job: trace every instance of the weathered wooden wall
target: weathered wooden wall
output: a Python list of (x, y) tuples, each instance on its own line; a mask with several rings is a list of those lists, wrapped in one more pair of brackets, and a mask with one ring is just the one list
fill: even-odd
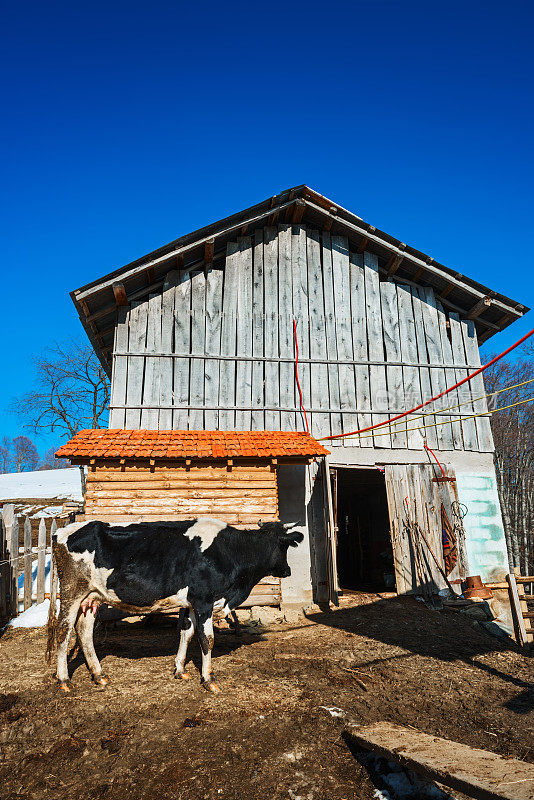
[(145, 521), (171, 519), (180, 520), (203, 515), (222, 519), (234, 525), (257, 524), (258, 520), (268, 521), (277, 519), (278, 510), (276, 474), (267, 466), (234, 466), (230, 471), (218, 464), (198, 467), (172, 466), (153, 467), (128, 465), (124, 468), (102, 465), (88, 471), (86, 487), (85, 519), (96, 518), (108, 522), (144, 519)]
[[(480, 363), (474, 323), (446, 313), (431, 288), (382, 279), (374, 254), (350, 252), (347, 238), (298, 226), (265, 227), (228, 245), (225, 269), (207, 268), (193, 273), (169, 272), (162, 292), (120, 311), (115, 338), (110, 423), (111, 428), (303, 430), (304, 424), (294, 377), (295, 342), (292, 323), (295, 318), (300, 359), (299, 376), (312, 434), (317, 437), (344, 432), (380, 421), (438, 393)], [(443, 450), (491, 451), (493, 447), (488, 417), (459, 421), (464, 416), (486, 410), (482, 377), (431, 406), (432, 414), (371, 437), (339, 440), (345, 447), (421, 448), (425, 432), (430, 446)], [(443, 409), (464, 400), (468, 403), (454, 410), (456, 422), (413, 432), (408, 428), (452, 419)]]

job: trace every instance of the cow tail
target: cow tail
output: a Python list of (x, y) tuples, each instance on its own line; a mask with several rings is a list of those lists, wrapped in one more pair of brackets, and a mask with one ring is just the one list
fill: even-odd
[(47, 627), (47, 644), (45, 656), (46, 663), (49, 664), (55, 651), (57, 643), (57, 630), (58, 626), (57, 607), (57, 596), (56, 585), (57, 578), (56, 543), (52, 538), (51, 552), (50, 589), (50, 603)]

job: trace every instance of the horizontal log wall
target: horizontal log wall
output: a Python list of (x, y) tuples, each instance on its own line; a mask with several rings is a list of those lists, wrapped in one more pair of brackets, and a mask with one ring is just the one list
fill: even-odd
[[(375, 254), (351, 252), (346, 237), (284, 224), (257, 230), (228, 244), (224, 271), (209, 264), (200, 272), (169, 271), (162, 291), (120, 313), (115, 336), (112, 385), (110, 428), (303, 430), (305, 422), (295, 381), (295, 347), (293, 325), (295, 319), (300, 358), (299, 377), (312, 434), (318, 437), (350, 431), (383, 420), (437, 394), (476, 368), (479, 358), (474, 321), (447, 314), (431, 288), (382, 279)], [(493, 450), (488, 417), (460, 420), (459, 415), (486, 412), (482, 376), (429, 407), (429, 412), (438, 412), (465, 400), (466, 404), (446, 415), (418, 417), (384, 435), (339, 440), (345, 446), (422, 449), (425, 434), (430, 446), (443, 450)], [(435, 422), (446, 423), (421, 431), (409, 430), (420, 425), (432, 426)]]
[(130, 518), (161, 519), (188, 519), (198, 516), (209, 516), (221, 519), (231, 524), (257, 524), (258, 520), (267, 521), (277, 519), (278, 510), (276, 474), (269, 466), (238, 466), (229, 470), (220, 466), (194, 467), (157, 467), (152, 470), (144, 466), (128, 466), (123, 469), (106, 466), (98, 466), (88, 471), (85, 506), (85, 517), (113, 521)]

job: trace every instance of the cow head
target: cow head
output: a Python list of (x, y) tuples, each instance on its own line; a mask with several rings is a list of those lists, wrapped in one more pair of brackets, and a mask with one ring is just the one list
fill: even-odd
[(269, 535), (272, 544), (270, 569), (269, 574), (275, 577), (284, 578), (291, 576), (291, 571), (287, 559), (288, 546), (297, 547), (299, 543), (303, 541), (304, 537), (303, 533), (296, 528), (296, 523), (285, 524), (278, 522), (261, 523), (261, 520), (259, 523), (260, 530)]

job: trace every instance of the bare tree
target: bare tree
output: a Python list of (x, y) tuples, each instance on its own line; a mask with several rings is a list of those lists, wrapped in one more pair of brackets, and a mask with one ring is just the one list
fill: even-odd
[(20, 435), (12, 439), (12, 471), (16, 472), (31, 471), (37, 469), (40, 460), (37, 449), (33, 441), (26, 436)]
[[(491, 415), (491, 423), (495, 446), (495, 464), (508, 551), (511, 566), (519, 568), (523, 574), (533, 574), (534, 565), (534, 402), (528, 402)], [(513, 405), (534, 395), (534, 360), (534, 349), (531, 345), (523, 350), (522, 357), (515, 361), (501, 361), (491, 367), (484, 373), (486, 390), (490, 392), (512, 386), (516, 387), (493, 397), (490, 406), (497, 407)]]
[(59, 447), (51, 447), (44, 454), (39, 467), (40, 470), (47, 470), (68, 468), (69, 464), (68, 459), (60, 458), (55, 458), (55, 452)]
[(77, 341), (72, 341), (66, 344), (56, 344), (34, 360), (36, 379), (35, 389), (13, 401), (11, 408), (25, 423), (24, 427), (36, 434), (50, 432), (72, 436), (84, 428), (99, 428), (106, 424), (109, 400), (109, 380), (90, 345)]

